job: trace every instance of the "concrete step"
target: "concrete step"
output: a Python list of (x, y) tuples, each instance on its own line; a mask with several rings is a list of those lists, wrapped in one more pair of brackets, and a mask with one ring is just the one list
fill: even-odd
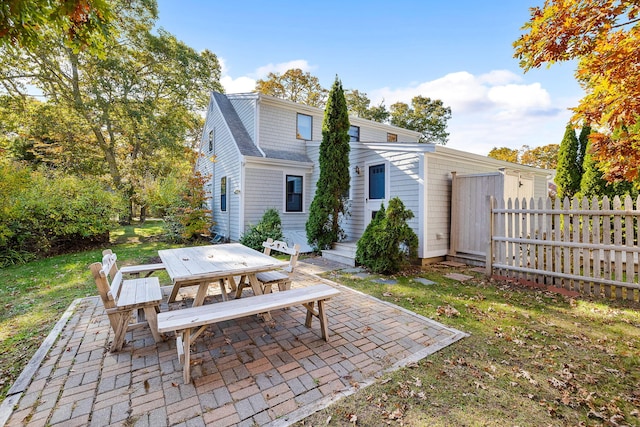
[(342, 264), (353, 267), (355, 266), (355, 257), (347, 253), (332, 249), (330, 250), (322, 250), (322, 255), (323, 259), (324, 259)]
[(351, 242), (341, 242), (339, 243), (334, 243), (332, 249), (322, 251), (322, 257), (328, 260), (341, 263), (350, 266), (355, 266), (355, 260), (357, 247), (355, 243)]

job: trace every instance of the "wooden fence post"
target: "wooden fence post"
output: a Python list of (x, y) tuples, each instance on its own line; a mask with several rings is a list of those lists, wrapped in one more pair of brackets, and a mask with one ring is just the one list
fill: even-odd
[(489, 221), (488, 234), (489, 232), (486, 254), (485, 268), (485, 272), (486, 276), (490, 278), (492, 275), (493, 251), (494, 244), (493, 240), (494, 230), (494, 217), (493, 210), (495, 203), (495, 199), (493, 196), (489, 196)]

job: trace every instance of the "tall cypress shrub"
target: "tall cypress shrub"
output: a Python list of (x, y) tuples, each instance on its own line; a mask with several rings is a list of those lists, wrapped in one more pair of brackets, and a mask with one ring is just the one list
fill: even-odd
[(634, 200), (638, 193), (637, 189), (632, 182), (625, 181), (615, 182), (608, 182), (603, 177), (603, 172), (600, 170), (597, 162), (588, 151), (589, 144), (585, 149), (586, 153), (583, 164), (583, 173), (580, 188), (580, 196), (586, 196), (589, 200), (595, 195), (599, 200), (604, 196), (612, 198), (616, 195), (623, 197), (629, 194)]
[(580, 183), (582, 175), (582, 162), (578, 163), (579, 159), (579, 143), (572, 125), (568, 124), (566, 128), (565, 133), (558, 152), (557, 173), (554, 181), (557, 186), (557, 195), (562, 199), (566, 197), (572, 198), (580, 189)]
[(340, 217), (348, 214), (347, 202), (350, 183), (349, 170), (349, 155), (350, 147), (348, 110), (341, 82), (337, 75), (328, 97), (322, 127), (322, 140), (319, 151), (319, 159), (320, 175), (316, 187), (315, 196), (311, 204), (306, 229), (308, 241), (316, 250), (327, 249), (334, 243), (344, 237), (344, 232), (340, 226)]

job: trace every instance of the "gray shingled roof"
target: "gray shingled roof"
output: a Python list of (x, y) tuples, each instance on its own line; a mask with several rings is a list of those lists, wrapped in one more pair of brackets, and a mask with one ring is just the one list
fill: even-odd
[(260, 151), (255, 145), (234, 108), (228, 98), (224, 94), (213, 92), (213, 97), (221, 112), (242, 155), (247, 156), (260, 157), (264, 157)]
[(267, 158), (286, 160), (311, 163), (310, 158), (306, 154), (302, 154), (283, 150), (276, 150), (268, 149), (264, 148), (263, 150)]

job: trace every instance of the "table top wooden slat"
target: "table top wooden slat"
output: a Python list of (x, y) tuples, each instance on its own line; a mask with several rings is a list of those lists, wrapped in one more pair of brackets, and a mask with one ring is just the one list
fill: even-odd
[(200, 280), (239, 275), (277, 269), (287, 265), (286, 261), (279, 260), (238, 243), (225, 244), (182, 248), (162, 250), (158, 251), (160, 257), (173, 283), (180, 282), (196, 282)]

